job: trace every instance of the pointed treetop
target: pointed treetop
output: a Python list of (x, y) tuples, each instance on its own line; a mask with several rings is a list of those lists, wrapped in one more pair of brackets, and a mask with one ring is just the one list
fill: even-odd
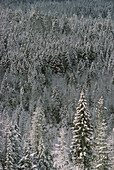
[(104, 99), (102, 95), (100, 99), (99, 98), (97, 109), (96, 107), (96, 112), (98, 112), (98, 114), (101, 114), (101, 117), (102, 115), (105, 109), (106, 111), (107, 109), (108, 108), (104, 107)]
[(77, 107), (77, 109), (82, 105), (85, 107), (87, 103), (86, 102), (85, 93), (84, 95), (84, 90), (82, 90), (80, 96), (80, 98), (78, 102), (79, 107)]
[(82, 99), (85, 99), (85, 93), (83, 89), (82, 90), (80, 94), (80, 99), (78, 100)]
[(104, 100), (102, 95), (98, 102), (99, 105), (103, 106)]

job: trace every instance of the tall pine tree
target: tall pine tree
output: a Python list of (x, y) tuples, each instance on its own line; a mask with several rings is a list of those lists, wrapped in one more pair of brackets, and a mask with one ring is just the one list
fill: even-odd
[(86, 101), (85, 96), (83, 91), (82, 90), (78, 104), (78, 106), (76, 110), (77, 111), (75, 115), (75, 117), (73, 123), (72, 134), (73, 132), (73, 137), (71, 145), (71, 151), (73, 163), (76, 165), (74, 166), (78, 166), (84, 169), (91, 169), (91, 159), (92, 151), (91, 140), (92, 132), (91, 117), (86, 105)]
[(39, 151), (38, 147), (39, 145), (39, 141), (42, 135), (44, 138), (45, 134), (45, 124), (44, 126), (45, 122), (45, 117), (43, 112), (41, 108), (39, 107), (37, 107), (36, 110), (33, 115), (32, 120), (32, 131), (31, 135), (32, 134), (31, 138), (32, 142), (33, 150), (35, 152), (38, 154)]
[(64, 129), (62, 127), (60, 131), (60, 136), (58, 138), (58, 144), (55, 144), (54, 150), (52, 152), (54, 163), (54, 167), (58, 169), (59, 170), (70, 170), (71, 168), (69, 158), (68, 152), (69, 153), (65, 137), (66, 134)]
[(50, 155), (49, 152), (49, 148), (46, 137), (46, 127), (45, 116), (41, 108), (39, 107), (37, 107), (35, 112), (34, 113), (32, 120), (32, 136), (30, 137), (32, 137), (31, 141), (32, 139), (32, 144), (33, 152), (31, 156), (32, 156), (32, 167), (31, 169), (33, 170), (38, 168), (42, 169), (46, 170), (44, 169), (50, 170), (51, 168), (51, 160), (49, 160)]
[(21, 137), (20, 132), (18, 127), (17, 124), (13, 125), (12, 123), (9, 127), (7, 134), (6, 147), (6, 157), (5, 166), (5, 170), (19, 169), (18, 168), (18, 164), (21, 157), (23, 150), (22, 152)]
[(32, 168), (32, 161), (31, 150), (31, 146), (29, 142), (30, 141), (26, 141), (24, 144), (23, 154), (18, 164), (18, 170), (26, 170), (24, 169), (29, 170)]
[(103, 97), (101, 97), (96, 108), (96, 112), (97, 114), (96, 118), (95, 133), (94, 152), (95, 150), (94, 166), (96, 170), (107, 170), (111, 168), (110, 160), (109, 155), (109, 151), (110, 153), (109, 149), (108, 142), (106, 138), (106, 131), (107, 127), (106, 122), (104, 118), (104, 112), (106, 109), (104, 106)]

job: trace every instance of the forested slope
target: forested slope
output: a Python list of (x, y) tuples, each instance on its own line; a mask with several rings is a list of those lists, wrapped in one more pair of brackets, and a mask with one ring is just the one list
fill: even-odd
[[(111, 136), (114, 123), (114, 110), (113, 106), (114, 100), (114, 69), (114, 32), (113, 7), (113, 1), (107, 1), (103, 4), (102, 2), (98, 9), (97, 5), (101, 3), (96, 1), (96, 6), (90, 8), (89, 12), (84, 3), (75, 2), (45, 2), (33, 3), (22, 2), (19, 8), (16, 2), (9, 3), (1, 2), (0, 9), (1, 20), (0, 47), (0, 83), (1, 87), (0, 91), (1, 105), (0, 103), (1, 121), (1, 135), (0, 158), (3, 165), (5, 166), (7, 158), (6, 154), (7, 152), (7, 136), (9, 127), (15, 124), (20, 128), (21, 141), (22, 149), (25, 145), (24, 143), (31, 143), (35, 146), (34, 141), (31, 142), (31, 134), (34, 134), (33, 139), (35, 135), (33, 131), (36, 120), (41, 120), (35, 124), (39, 125), (37, 129), (39, 135), (43, 134), (43, 138), (41, 143), (49, 143), (45, 147), (49, 148), (48, 152), (50, 153), (54, 146), (60, 129), (66, 127), (67, 131), (66, 140), (69, 148), (72, 139), (71, 128), (73, 125), (73, 121), (80, 94), (82, 90), (84, 91), (87, 101), (88, 108), (92, 115), (93, 122), (95, 122), (96, 113), (95, 111), (96, 105), (100, 97), (103, 96), (105, 105), (107, 109), (104, 114), (108, 127), (107, 136)], [(12, 169), (19, 169), (15, 165)], [(65, 3), (65, 8), (63, 7)], [(52, 168), (50, 164), (50, 169)]]

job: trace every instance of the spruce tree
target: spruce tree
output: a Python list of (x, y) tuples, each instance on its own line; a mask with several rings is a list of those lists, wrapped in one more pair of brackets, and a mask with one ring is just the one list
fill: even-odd
[(57, 18), (58, 17), (54, 17), (52, 25), (52, 30), (54, 34), (58, 33), (60, 30), (59, 22)]
[(32, 120), (32, 137), (31, 135), (32, 145), (33, 151), (31, 157), (32, 155), (32, 166), (31, 168), (32, 170), (37, 169), (42, 169), (46, 170), (44, 169), (50, 170), (51, 168), (51, 161), (49, 159), (49, 148), (46, 137), (46, 132), (45, 121), (45, 117), (43, 112), (41, 108), (39, 107), (37, 107), (36, 111), (34, 113)]
[(32, 120), (32, 131), (31, 135), (32, 133), (31, 140), (33, 148), (33, 151), (38, 154), (39, 152), (38, 145), (39, 147), (39, 141), (42, 135), (44, 138), (45, 134), (45, 124), (44, 126), (45, 122), (45, 119), (44, 114), (41, 108), (39, 107), (37, 107), (36, 110), (33, 115)]
[(44, 141), (42, 137), (41, 137), (39, 141), (38, 151), (39, 149), (38, 158), (38, 163), (39, 161), (38, 167), (41, 169), (45, 169), (43, 170), (48, 169), (49, 169), (48, 166), (48, 164), (46, 152), (47, 152), (46, 149)]
[(62, 33), (65, 33), (67, 36), (69, 34), (71, 30), (70, 26), (69, 21), (66, 15), (63, 15), (62, 20), (63, 25), (62, 26)]
[(52, 152), (54, 163), (54, 167), (58, 169), (59, 170), (70, 170), (71, 166), (70, 168), (70, 164), (69, 157), (68, 152), (69, 154), (68, 149), (65, 137), (66, 134), (64, 129), (62, 127), (60, 131), (60, 136), (58, 138), (58, 144), (55, 144), (54, 150)]
[(0, 164), (1, 170), (4, 166), (4, 162), (5, 154), (5, 140), (4, 133), (5, 135), (4, 128), (5, 128), (2, 116), (1, 111), (0, 114)]
[(75, 165), (75, 166), (79, 166), (81, 167), (85, 170), (86, 169), (91, 169), (91, 163), (92, 147), (91, 140), (92, 132), (91, 117), (86, 105), (86, 101), (85, 96), (83, 91), (82, 90), (78, 104), (77, 111), (76, 115), (75, 113), (75, 118), (74, 118), (72, 131), (73, 135), (72, 143), (71, 144), (71, 148), (72, 160)]
[(94, 166), (96, 170), (106, 170), (110, 169), (111, 164), (109, 156), (109, 151), (110, 153), (109, 149), (108, 142), (106, 138), (106, 131), (107, 127), (106, 122), (104, 118), (104, 112), (106, 109), (104, 106), (103, 97), (101, 97), (96, 108), (96, 112), (97, 114), (96, 119), (95, 134), (94, 151), (95, 151)]
[(11, 124), (9, 127), (7, 134), (6, 149), (6, 157), (5, 166), (5, 170), (9, 170), (16, 169), (18, 168), (18, 164), (21, 157), (22, 152), (21, 137), (18, 126), (15, 124), (16, 125)]
[(45, 170), (49, 170), (53, 169), (52, 160), (51, 156), (48, 151), (48, 148), (46, 147), (42, 136), (41, 137), (39, 140), (38, 149), (38, 153), (35, 153), (31, 154), (32, 162), (31, 170), (38, 169)]
[(19, 162), (18, 166), (18, 170), (26, 170), (24, 169), (29, 170), (30, 170), (32, 166), (32, 160), (31, 151), (31, 147), (29, 143), (27, 141), (26, 143), (25, 141), (23, 154)]

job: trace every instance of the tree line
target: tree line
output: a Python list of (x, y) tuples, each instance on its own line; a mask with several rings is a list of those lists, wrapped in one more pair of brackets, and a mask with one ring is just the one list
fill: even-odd
[(85, 170), (94, 169), (102, 170), (107, 169), (107, 170), (112, 169), (113, 149), (111, 145), (107, 139), (107, 128), (106, 121), (104, 115), (105, 110), (103, 97), (100, 98), (97, 105), (95, 110), (96, 114), (96, 118), (92, 122), (92, 115), (88, 109), (84, 92), (82, 90), (74, 118), (72, 128), (72, 139), (70, 142), (70, 146), (69, 148), (66, 139), (66, 135), (68, 131), (66, 126), (61, 127), (59, 130), (59, 134), (57, 138), (56, 144), (51, 149), (48, 136), (46, 136), (47, 131), (46, 124), (45, 115), (44, 117), (43, 109), (40, 107), (37, 108), (32, 117), (32, 127), (31, 131), (28, 136), (23, 139), (21, 133), (17, 124), (12, 122), (7, 123), (7, 127), (5, 129), (5, 155), (4, 170), (13, 170), (20, 169), (27, 170), (44, 169), (49, 170), (54, 169), (65, 170), (81, 169)]

